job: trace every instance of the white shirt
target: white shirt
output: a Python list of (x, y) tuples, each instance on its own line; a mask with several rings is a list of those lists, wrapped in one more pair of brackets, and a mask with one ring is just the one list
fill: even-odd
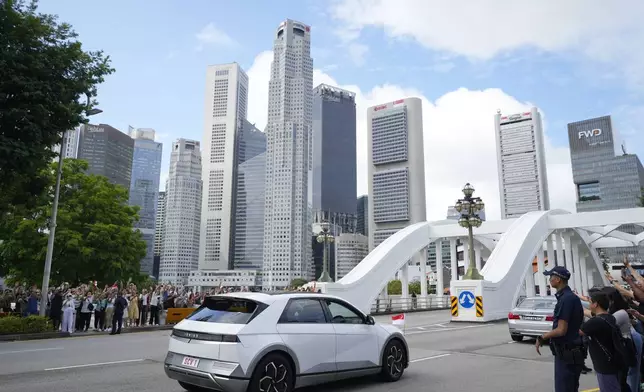
[(151, 295), (150, 304), (152, 306), (158, 306), (159, 300), (160, 300), (160, 296), (156, 294)]

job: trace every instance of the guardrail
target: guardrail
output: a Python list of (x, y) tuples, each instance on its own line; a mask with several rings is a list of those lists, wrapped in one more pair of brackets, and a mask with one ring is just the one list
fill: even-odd
[(374, 315), (390, 314), (404, 312), (412, 312), (445, 309), (449, 309), (449, 296), (438, 297), (436, 296), (429, 296), (425, 298), (418, 297), (402, 298), (386, 298), (388, 299), (377, 298), (371, 309), (371, 314)]

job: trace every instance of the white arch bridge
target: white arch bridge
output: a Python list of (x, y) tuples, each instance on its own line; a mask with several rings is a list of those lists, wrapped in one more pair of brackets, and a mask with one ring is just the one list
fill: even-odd
[[(546, 293), (547, 283), (543, 275), (545, 260), (550, 260), (547, 266), (564, 265), (573, 275), (570, 285), (583, 294), (596, 284), (607, 284), (597, 248), (636, 247), (644, 241), (644, 232), (637, 235), (630, 234), (617, 230), (619, 226), (633, 224), (644, 225), (644, 208), (579, 213), (575, 214), (560, 210), (530, 212), (516, 219), (484, 222), (481, 227), (475, 230), (475, 262), (480, 269), (483, 259), (488, 256), (484, 267), (480, 270), (485, 281), (457, 280), (456, 239), (466, 239), (467, 232), (454, 221), (424, 222), (411, 225), (401, 230), (384, 241), (347, 275), (335, 283), (324, 284), (323, 291), (348, 299), (363, 311), (369, 312), (372, 305), (394, 275), (402, 269), (403, 297), (406, 296), (408, 262), (426, 249), (428, 244), (436, 243), (437, 271), (443, 271), (441, 248), (443, 241), (449, 241), (451, 250), (451, 280), (452, 307), (460, 294), (466, 291), (477, 297), (477, 306), (465, 307), (459, 306), (452, 312), (454, 321), (487, 321), (504, 318), (517, 300), (525, 281), (526, 295), (534, 295), (535, 283), (539, 288), (540, 293)], [(442, 296), (443, 274), (438, 273), (438, 296)], [(421, 293), (426, 293), (426, 279), (421, 279)], [(420, 262), (421, 276), (426, 276), (425, 263)], [(533, 261), (536, 257), (538, 273), (532, 274)], [(469, 262), (465, 247), (465, 270)], [(421, 294), (418, 299), (421, 304), (427, 294)]]

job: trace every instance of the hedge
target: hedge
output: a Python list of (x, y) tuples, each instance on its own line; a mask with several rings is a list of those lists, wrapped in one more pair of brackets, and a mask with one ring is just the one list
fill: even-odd
[(53, 327), (50, 318), (38, 316), (19, 317), (11, 316), (0, 318), (0, 335), (15, 334), (48, 332), (53, 331)]

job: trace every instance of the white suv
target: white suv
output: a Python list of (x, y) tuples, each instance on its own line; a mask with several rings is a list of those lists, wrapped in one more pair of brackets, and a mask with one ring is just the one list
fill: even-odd
[(295, 388), (349, 378), (380, 373), (385, 381), (398, 381), (408, 365), (409, 351), (405, 338), (396, 326), (376, 324), (373, 318), (364, 314), (342, 299), (322, 294), (298, 293), (267, 294), (263, 293), (233, 293), (218, 296), (208, 297), (196, 311), (174, 327), (169, 345), (169, 351), (165, 360), (165, 373), (188, 391), (273, 392), (290, 392)]

